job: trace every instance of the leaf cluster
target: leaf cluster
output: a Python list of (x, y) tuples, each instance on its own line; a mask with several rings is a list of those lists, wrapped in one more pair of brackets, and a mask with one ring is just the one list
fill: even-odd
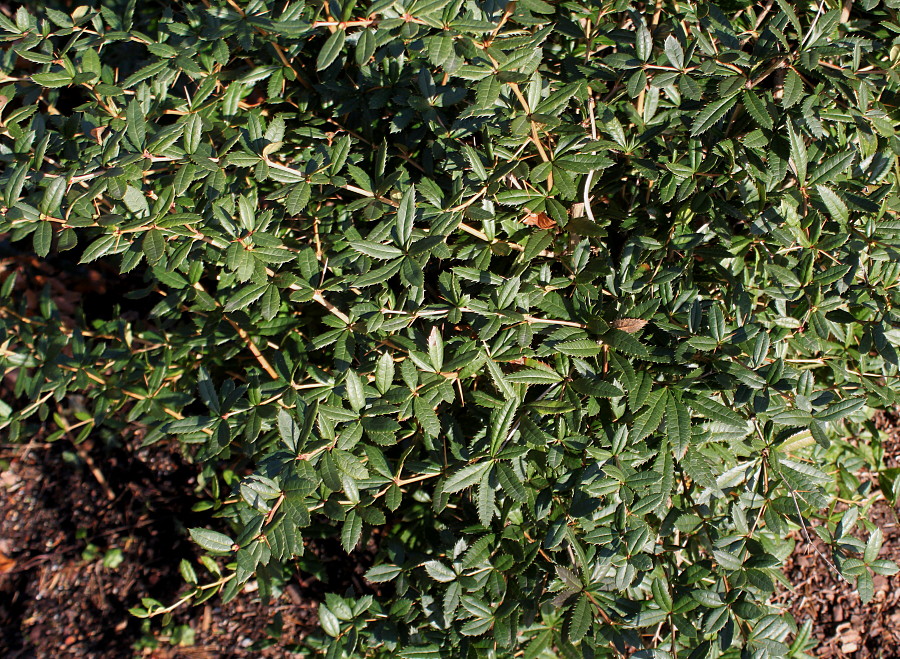
[[(146, 444), (174, 438), (197, 467), (210, 527), (190, 530), (209, 557), (181, 569), (197, 600), (234, 596), (253, 579), (264, 597), (277, 594), (295, 568), (316, 570), (303, 548), (310, 537), (336, 537), (346, 552), (377, 540), (380, 557), (366, 575), (372, 591), (332, 593), (318, 610), (323, 634), (307, 642), (326, 657), (600, 657), (631, 653), (649, 657), (804, 657), (810, 634), (772, 601), (795, 536), (826, 548), (829, 563), (870, 599), (874, 574), (894, 574), (895, 565), (878, 557), (881, 538), (861, 516), (878, 491), (851, 473), (877, 457), (846, 439), (873, 411), (899, 403), (900, 287), (896, 43), (893, 3), (638, 3), (592, 0), (296, 2), (210, 0), (203, 3), (126, 3), (0, 16), (0, 195), (5, 249), (76, 272), (98, 264), (121, 273), (128, 292), (106, 312), (64, 314), (50, 290), (26, 296), (28, 269), (7, 275), (2, 287), (0, 368), (14, 375), (15, 404), (0, 405), (0, 425), (15, 440), (52, 421), (53, 437), (79, 441), (92, 432), (141, 432)], [(900, 494), (900, 475), (883, 470), (881, 487), (890, 498)], [(137, 615), (168, 613), (173, 607), (145, 599)]]

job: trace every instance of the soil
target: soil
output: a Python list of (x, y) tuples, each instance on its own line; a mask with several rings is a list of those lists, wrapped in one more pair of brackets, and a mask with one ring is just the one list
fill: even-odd
[[(782, 592), (779, 599), (788, 605), (798, 624), (813, 620), (813, 636), (819, 643), (812, 655), (824, 659), (851, 658), (856, 659), (892, 659), (900, 656), (900, 575), (888, 577), (880, 575), (874, 576), (875, 594), (871, 602), (863, 604), (851, 585), (844, 581), (798, 536), (797, 548), (785, 565), (785, 571), (795, 590)], [(866, 518), (883, 530), (884, 542), (879, 558), (900, 562), (900, 509), (882, 499), (874, 502)], [(875, 419), (884, 451), (885, 467), (900, 466), (900, 414), (878, 414)]]
[[(307, 550), (320, 558), (326, 583), (306, 573), (299, 573), (276, 602), (262, 604), (253, 592), (246, 591), (224, 606), (214, 598), (198, 606), (176, 609), (171, 624), (163, 628), (157, 618), (151, 626), (127, 612), (146, 594), (168, 604), (184, 590), (177, 566), (182, 557), (197, 565), (197, 553), (182, 525), (209, 524), (206, 514), (192, 514), (195, 467), (183, 462), (175, 446), (162, 443), (142, 448), (136, 436), (116, 448), (58, 442), (52, 444), (0, 445), (0, 459), (11, 463), (0, 475), (0, 655), (6, 659), (151, 657), (155, 659), (257, 657), (283, 657), (302, 650), (302, 639), (317, 627), (316, 608), (328, 590), (366, 589), (360, 577), (375, 556), (375, 541), (348, 561), (338, 546), (321, 540), (308, 541)], [(813, 619), (813, 636), (820, 642), (813, 655), (821, 658), (886, 659), (900, 656), (900, 578), (875, 576), (875, 600), (864, 606), (850, 585), (841, 580), (801, 541), (784, 568), (795, 589), (780, 595), (799, 623)], [(874, 504), (868, 518), (884, 530), (884, 546), (880, 557), (900, 561), (900, 527), (896, 510), (882, 500)], [(890, 465), (900, 456), (900, 424), (895, 416), (880, 419)], [(121, 550), (119, 565), (104, 565), (103, 559), (109, 550)]]
[[(0, 444), (0, 659), (48, 658), (121, 659), (130, 657), (177, 658), (285, 657), (301, 651), (303, 639), (318, 628), (317, 607), (327, 592), (372, 592), (362, 576), (373, 563), (377, 548), (377, 534), (348, 558), (336, 539), (307, 538), (305, 545), (307, 565), (316, 575), (297, 570), (276, 602), (261, 602), (252, 583), (233, 600), (224, 605), (215, 597), (197, 606), (184, 605), (173, 612), (170, 620), (140, 620), (128, 611), (149, 596), (167, 605), (180, 599), (186, 590), (177, 566), (186, 558), (202, 576), (198, 548), (189, 541), (186, 527), (211, 527), (210, 513), (193, 513), (197, 467), (183, 461), (176, 443), (161, 442), (142, 448), (143, 429), (130, 427), (114, 446), (90, 439), (76, 447), (67, 436), (53, 443), (45, 443), (46, 427), (26, 444)], [(125, 288), (117, 274), (86, 266), (58, 265), (11, 251), (0, 234), (0, 282), (13, 271), (18, 275), (13, 295), (24, 297), (31, 313), (37, 308), (40, 291), (47, 285), (63, 324), (72, 326), (79, 307), (89, 316), (111, 309), (113, 299), (122, 304)], [(14, 407), (25, 402), (12, 395), (13, 374), (0, 379), (0, 398)], [(137, 312), (125, 305), (122, 312), (137, 316)]]
[(117, 449), (95, 447), (86, 442), (77, 449), (64, 441), (51, 444), (33, 443), (29, 446), (0, 445), (0, 459), (11, 460), (10, 466), (0, 473), (0, 658), (17, 659), (54, 657), (88, 659), (135, 657), (176, 658), (284, 657), (317, 627), (316, 607), (329, 589), (341, 593), (349, 586), (365, 589), (361, 576), (372, 563), (376, 549), (373, 541), (350, 561), (327, 541), (309, 540), (306, 551), (319, 558), (326, 583), (308, 574), (298, 573), (277, 602), (261, 603), (251, 587), (224, 606), (214, 598), (198, 606), (184, 606), (174, 612), (171, 624), (163, 628), (158, 617), (149, 625), (128, 612), (146, 595), (168, 604), (177, 600), (183, 589), (177, 566), (183, 557), (198, 567), (196, 547), (188, 541), (184, 525), (209, 525), (207, 513), (191, 514), (195, 468), (181, 461), (175, 448), (161, 443), (144, 449), (135, 438)]

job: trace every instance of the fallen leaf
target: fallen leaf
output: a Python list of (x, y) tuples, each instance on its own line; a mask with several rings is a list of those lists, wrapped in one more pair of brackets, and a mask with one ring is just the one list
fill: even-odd
[(613, 328), (629, 333), (634, 333), (642, 329), (647, 324), (648, 320), (633, 318), (624, 318), (612, 321), (610, 324)]
[(535, 226), (540, 229), (544, 230), (551, 229), (557, 226), (557, 223), (544, 212), (537, 213), (528, 213), (523, 220), (523, 223), (528, 226)]

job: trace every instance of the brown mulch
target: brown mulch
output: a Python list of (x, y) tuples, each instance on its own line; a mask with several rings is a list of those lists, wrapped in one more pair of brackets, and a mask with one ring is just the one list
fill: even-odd
[[(182, 462), (175, 450), (162, 444), (143, 449), (135, 439), (126, 446), (110, 450), (84, 444), (79, 452), (65, 442), (1, 448), (0, 459), (12, 460), (8, 469), (0, 472), (0, 657), (7, 659), (73, 657), (92, 659), (146, 656), (158, 658), (195, 657), (209, 658), (286, 656), (285, 647), (291, 647), (316, 626), (315, 606), (322, 596), (322, 586), (299, 578), (288, 586), (286, 596), (271, 605), (259, 602), (254, 592), (243, 593), (224, 606), (215, 598), (196, 607), (184, 606), (175, 612), (172, 626), (163, 629), (158, 618), (150, 626), (127, 611), (147, 595), (170, 604), (184, 591), (177, 564), (186, 557), (202, 576), (195, 548), (187, 539), (183, 525), (208, 525), (206, 513), (192, 513), (195, 468)], [(122, 551), (122, 562), (114, 567), (103, 566), (103, 555), (112, 548)], [(166, 641), (165, 633), (178, 630), (191, 647), (178, 647)], [(93, 553), (85, 553), (89, 543), (97, 548)], [(277, 642), (281, 648), (263, 649)]]
[[(813, 620), (813, 637), (820, 643), (811, 653), (821, 659), (888, 659), (900, 657), (900, 574), (889, 577), (874, 575), (875, 595), (871, 602), (863, 604), (851, 585), (845, 582), (826, 565), (824, 560), (810, 549), (805, 541), (799, 540), (794, 554), (786, 561), (785, 570), (794, 588), (794, 593), (785, 592), (781, 594), (798, 624)], [(900, 507), (894, 509), (887, 501), (879, 500), (872, 505), (866, 518), (883, 530), (884, 542), (879, 558), (900, 562)], [(900, 465), (900, 418), (895, 414), (879, 414), (876, 421), (885, 454), (884, 461), (887, 467)]]
[[(160, 616), (147, 622), (130, 614), (129, 609), (141, 605), (141, 597), (151, 597), (167, 605), (178, 600), (187, 592), (177, 566), (183, 558), (192, 563), (202, 584), (216, 580), (198, 563), (199, 549), (189, 541), (186, 528), (215, 526), (211, 512), (194, 512), (197, 467), (184, 461), (175, 443), (164, 442), (141, 448), (142, 429), (130, 427), (124, 436), (106, 445), (92, 437), (77, 447), (67, 437), (51, 444), (43, 441), (49, 430), (44, 427), (27, 445), (0, 444), (0, 659), (116, 659), (147, 656), (155, 659), (311, 656), (301, 653), (303, 638), (318, 630), (317, 608), (327, 592), (364, 594), (372, 591), (362, 577), (378, 551), (376, 532), (348, 558), (336, 538), (307, 537), (302, 569), (295, 569), (282, 594), (270, 602), (261, 602), (253, 581), (227, 605), (216, 597), (196, 606), (182, 605), (165, 622)], [(18, 274), (12, 297), (25, 299), (30, 311), (36, 311), (40, 293), (46, 285), (64, 326), (72, 326), (79, 308), (87, 317), (103, 317), (117, 303), (123, 316), (136, 319), (147, 309), (146, 300), (130, 301), (124, 297), (130, 286), (117, 272), (100, 267), (55, 263), (11, 250), (0, 234), (0, 283), (12, 273)], [(0, 379), (0, 398), (15, 408), (14, 373)], [(105, 554), (120, 552), (121, 562), (104, 565)], [(0, 430), (0, 442), (8, 441)]]

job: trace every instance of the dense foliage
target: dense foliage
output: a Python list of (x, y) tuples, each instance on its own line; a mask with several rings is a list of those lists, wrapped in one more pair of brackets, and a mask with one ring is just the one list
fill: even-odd
[[(820, 556), (871, 598), (873, 573), (892, 574), (895, 566), (879, 558), (880, 531), (859, 540), (859, 514), (879, 491), (854, 471), (880, 468), (878, 452), (847, 439), (873, 409), (897, 403), (900, 281), (897, 163), (898, 43), (894, 2), (640, 3), (601, 0), (232, 1), (156, 4), (132, 2), (64, 12), (45, 8), (2, 17), (0, 142), (3, 250), (28, 252), (70, 271), (95, 262), (115, 265), (129, 291), (124, 299), (91, 313), (61, 314), (48, 287), (39, 299), (19, 295), (23, 281), (9, 275), (2, 288), (0, 363), (19, 397), (0, 408), (0, 426), (19, 441), (49, 423), (53, 438), (143, 432), (146, 444), (175, 437), (198, 467), (209, 525), (190, 532), (210, 557), (181, 569), (196, 598), (232, 597), (251, 580), (269, 597), (304, 563), (304, 537), (337, 536), (348, 553), (375, 533), (380, 558), (367, 574), (371, 593), (335, 592), (318, 608), (323, 634), (308, 643), (329, 657), (596, 657), (644, 650), (639, 656), (804, 656), (809, 634), (770, 601), (795, 540), (825, 548)], [(135, 613), (152, 616), (178, 605), (147, 600)], [(897, 496), (896, 473), (880, 473), (885, 496)]]

